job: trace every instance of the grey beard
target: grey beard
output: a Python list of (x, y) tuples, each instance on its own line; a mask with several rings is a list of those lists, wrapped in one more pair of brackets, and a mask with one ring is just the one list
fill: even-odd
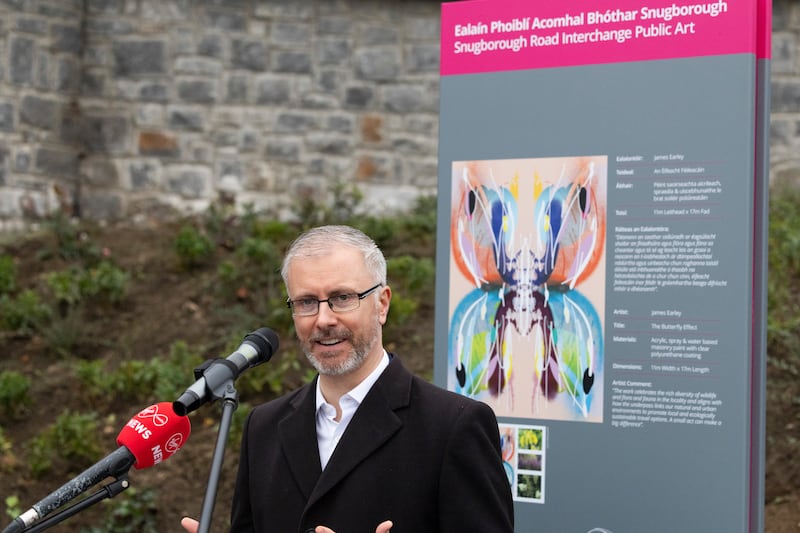
[(354, 342), (353, 349), (346, 359), (340, 363), (333, 365), (327, 365), (321, 360), (315, 357), (309, 348), (303, 345), (303, 350), (308, 360), (320, 375), (335, 376), (339, 376), (347, 374), (359, 368), (375, 345), (379, 338), (379, 332), (381, 327), (380, 323), (376, 321), (375, 328), (370, 336), (369, 340), (365, 342)]
[(354, 349), (348, 357), (343, 361), (334, 365), (326, 365), (310, 353), (310, 351), (305, 351), (306, 357), (320, 375), (335, 376), (340, 376), (351, 372), (360, 366), (366, 358), (368, 351), (364, 350)]

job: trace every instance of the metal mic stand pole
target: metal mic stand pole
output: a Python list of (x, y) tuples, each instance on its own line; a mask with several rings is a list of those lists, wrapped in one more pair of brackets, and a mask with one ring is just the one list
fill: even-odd
[(29, 527), (23, 530), (23, 533), (35, 533), (49, 528), (71, 517), (84, 509), (105, 499), (112, 498), (128, 488), (130, 484), (126, 473), (104, 487), (90, 496), (48, 518), (33, 524)]
[(216, 497), (217, 489), (223, 464), (225, 449), (230, 429), (233, 412), (238, 408), (238, 395), (232, 379), (223, 383), (220, 387), (225, 389), (222, 394), (217, 395), (217, 391), (212, 391), (214, 399), (222, 398), (222, 413), (214, 452), (198, 528), (198, 533), (208, 533)]

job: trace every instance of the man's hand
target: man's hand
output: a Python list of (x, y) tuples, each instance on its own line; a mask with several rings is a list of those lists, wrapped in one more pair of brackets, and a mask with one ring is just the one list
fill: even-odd
[[(199, 524), (198, 521), (188, 517), (184, 517), (181, 521), (181, 526), (189, 533), (197, 533)], [(393, 524), (391, 521), (385, 521), (377, 526), (375, 533), (389, 533)], [(317, 526), (315, 529), (315, 533), (336, 533), (332, 530), (324, 526)]]
[[(375, 533), (390, 533), (391, 528), (394, 524), (390, 521), (385, 521), (377, 526)], [(328, 527), (323, 526), (317, 526), (315, 529), (315, 533), (336, 533)], [(189, 533), (194, 533), (193, 531)]]
[(188, 517), (184, 517), (181, 521), (181, 526), (189, 533), (197, 533), (199, 525), (199, 522), (196, 520)]

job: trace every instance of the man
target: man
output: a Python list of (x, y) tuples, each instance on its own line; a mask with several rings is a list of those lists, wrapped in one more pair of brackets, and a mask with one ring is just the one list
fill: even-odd
[[(297, 336), (307, 357), (319, 374), (318, 379), (298, 390), (252, 409), (245, 425), (232, 512), (231, 532), (387, 533), (391, 528), (400, 533), (509, 533), (513, 531), (513, 507), (510, 489), (501, 461), (499, 434), (495, 417), (489, 406), (437, 387), (407, 372), (398, 357), (383, 350), (382, 328), (387, 318), (392, 292), (386, 281), (386, 261), (378, 246), (362, 232), (346, 226), (322, 226), (302, 234), (289, 248), (282, 269)], [(197, 523), (184, 518), (184, 527), (191, 532)]]

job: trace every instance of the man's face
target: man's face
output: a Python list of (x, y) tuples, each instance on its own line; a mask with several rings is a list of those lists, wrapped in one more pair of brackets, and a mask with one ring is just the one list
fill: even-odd
[[(320, 374), (333, 376), (349, 374), (359, 369), (367, 358), (374, 360), (383, 353), (381, 329), (386, 319), (390, 295), (389, 287), (380, 287), (360, 301), (357, 309), (335, 313), (326, 302), (320, 303), (318, 314), (310, 316), (294, 316), (295, 329), (303, 350), (311, 363)], [(306, 258), (295, 258), (289, 266), (287, 281), (288, 294), (291, 299), (311, 297), (323, 300), (332, 296), (350, 293), (361, 293), (376, 284), (375, 279), (368, 273), (361, 252), (349, 247), (340, 247), (328, 254)]]

